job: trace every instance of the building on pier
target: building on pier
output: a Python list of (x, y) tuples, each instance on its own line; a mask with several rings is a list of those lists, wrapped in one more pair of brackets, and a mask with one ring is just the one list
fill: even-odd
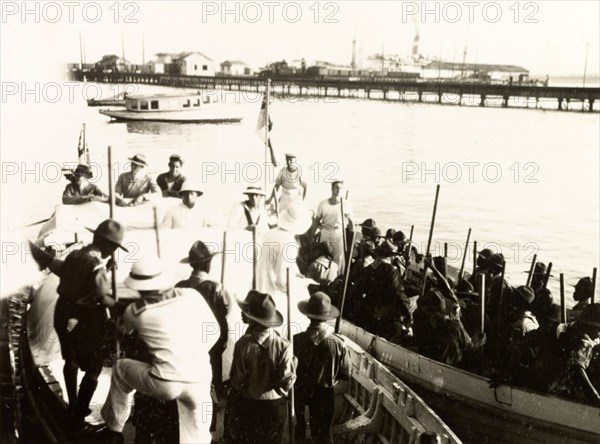
[(156, 74), (190, 75), (203, 76), (215, 76), (215, 65), (214, 61), (205, 55), (199, 52), (183, 52), (181, 53), (159, 53), (155, 54), (155, 58), (146, 64), (145, 72)]

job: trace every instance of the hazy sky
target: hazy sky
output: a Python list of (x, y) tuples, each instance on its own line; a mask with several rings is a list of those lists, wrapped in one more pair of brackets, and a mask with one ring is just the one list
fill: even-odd
[(2, 2), (1, 60), (3, 77), (12, 79), (36, 65), (43, 66), (56, 62), (79, 62), (79, 31), (84, 35), (86, 62), (96, 62), (104, 54), (121, 54), (121, 35), (125, 36), (125, 57), (136, 64), (142, 62), (142, 34), (144, 38), (146, 62), (157, 52), (201, 51), (217, 62), (227, 59), (243, 60), (257, 67), (274, 60), (315, 59), (349, 64), (352, 56), (352, 38), (356, 38), (358, 55), (364, 58), (383, 49), (387, 53), (410, 54), (415, 30), (419, 30), (421, 54), (461, 63), (465, 46), (467, 50), (467, 62), (515, 64), (520, 65), (539, 75), (583, 75), (587, 42), (589, 44), (587, 72), (590, 76), (599, 74), (600, 2), (593, 1), (548, 1), (526, 2), (503, 1), (443, 2), (372, 1), (336, 2), (159, 2), (28, 2), (28, 13), (23, 16), (23, 2)]

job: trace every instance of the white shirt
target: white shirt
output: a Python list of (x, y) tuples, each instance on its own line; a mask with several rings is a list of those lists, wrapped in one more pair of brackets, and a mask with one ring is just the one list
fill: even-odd
[(240, 202), (233, 207), (231, 211), (228, 225), (231, 228), (245, 229), (249, 227), (248, 220), (246, 216), (244, 208), (248, 208), (253, 224), (257, 226), (257, 232), (265, 233), (268, 229), (268, 216), (263, 206), (256, 207), (251, 209), (247, 206), (245, 202)]
[(279, 228), (274, 228), (265, 235), (259, 254), (257, 266), (257, 290), (264, 293), (268, 293), (274, 295), (278, 292), (286, 293), (286, 268), (290, 267), (290, 274), (291, 278), (295, 278), (298, 272), (296, 261), (299, 249), (298, 245), (293, 234)]
[[(187, 288), (174, 288), (175, 297), (146, 305), (139, 303), (130, 304), (125, 311), (123, 318), (127, 330), (136, 330), (147, 346), (152, 358), (153, 367), (150, 373), (159, 378), (171, 381), (196, 382), (206, 382), (211, 380), (211, 369), (208, 357), (208, 352), (220, 334), (219, 326), (205, 300), (196, 290)], [(207, 323), (215, 324), (207, 328)]]
[(169, 209), (166, 213), (162, 223), (160, 227), (167, 228), (200, 228), (210, 226), (211, 224), (206, 216), (206, 214), (197, 202), (190, 210), (182, 201)]

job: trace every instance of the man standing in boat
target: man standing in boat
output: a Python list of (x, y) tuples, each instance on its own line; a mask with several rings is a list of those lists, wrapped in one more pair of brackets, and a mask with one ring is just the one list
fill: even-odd
[(229, 227), (250, 230), (255, 226), (259, 234), (265, 234), (269, 227), (267, 220), (268, 217), (263, 202), (265, 194), (261, 187), (248, 186), (243, 194), (247, 196), (246, 200), (235, 205), (231, 212), (229, 220)]
[(186, 180), (178, 194), (182, 199), (182, 201), (169, 209), (166, 213), (161, 226), (165, 228), (185, 229), (186, 228), (201, 228), (211, 225), (206, 216), (205, 210), (197, 201), (198, 197), (203, 196), (203, 191), (201, 191), (199, 185), (192, 180)]
[(137, 154), (129, 159), (131, 163), (131, 171), (121, 174), (118, 179), (115, 189), (117, 196), (117, 205), (124, 206), (133, 206), (138, 205), (150, 200), (151, 195), (157, 195), (160, 191), (155, 181), (143, 171), (147, 164), (144, 154)]
[(209, 443), (211, 439), (209, 428), (211, 417), (209, 396), (210, 386), (210, 366), (207, 359), (210, 343), (207, 339), (207, 330), (219, 335), (219, 327), (207, 303), (193, 288), (173, 288), (172, 276), (164, 270), (164, 266), (157, 257), (145, 256), (133, 265), (125, 283), (128, 288), (138, 291), (141, 298), (126, 308), (123, 317), (124, 326), (129, 332), (137, 331), (140, 339), (144, 341), (152, 358), (150, 363), (124, 358), (118, 360), (113, 368), (109, 393), (100, 413), (108, 426), (97, 437), (110, 442), (123, 442), (122, 432), (129, 416), (135, 390), (161, 400), (177, 400), (180, 426), (180, 441), (186, 443)]
[[(65, 362), (63, 373), (68, 396), (73, 430), (80, 431), (85, 427), (85, 417), (90, 413), (89, 405), (98, 384), (98, 378), (102, 370), (104, 360), (109, 357), (109, 350), (106, 346), (107, 316), (105, 307), (114, 307), (117, 303), (111, 296), (110, 281), (103, 261), (109, 257), (118, 247), (126, 251), (122, 244), (125, 229), (114, 219), (106, 219), (95, 229), (92, 243), (69, 254), (64, 261), (52, 257), (36, 246), (31, 245), (32, 255), (41, 268), (48, 268), (61, 279), (57, 290), (59, 297), (56, 304), (54, 316), (54, 327), (57, 333), (63, 358)], [(85, 372), (78, 391), (77, 386), (79, 368)]]
[(184, 175), (180, 172), (183, 164), (183, 160), (179, 155), (175, 154), (170, 156), (168, 165), (169, 167), (169, 171), (161, 174), (157, 177), (157, 184), (161, 189), (163, 197), (179, 197), (179, 192), (186, 179)]
[(319, 203), (315, 217), (315, 223), (319, 226), (321, 231), (320, 238), (321, 242), (327, 243), (332, 253), (334, 262), (338, 265), (338, 273), (343, 274), (345, 267), (344, 239), (343, 232), (347, 227), (353, 230), (353, 225), (351, 219), (351, 209), (349, 203), (344, 201), (344, 215), (342, 221), (341, 206), (341, 195), (343, 188), (343, 180), (334, 180), (331, 185), (331, 197)]
[(307, 183), (302, 177), (301, 170), (296, 161), (296, 156), (290, 153), (286, 153), (286, 166), (281, 169), (276, 178), (272, 196), (267, 200), (266, 204), (269, 205), (273, 198), (276, 198), (277, 192), (281, 187), (282, 193), (279, 202), (279, 211), (282, 212), (288, 207), (291, 202), (302, 200), (306, 197), (307, 189)]
[(301, 301), (298, 305), (298, 310), (310, 319), (310, 325), (305, 331), (294, 336), (293, 343), (295, 356), (298, 360), (295, 409), (297, 418), (296, 437), (299, 442), (305, 441), (306, 435), (305, 406), (309, 408), (310, 425), (312, 442), (320, 444), (334, 443), (331, 429), (334, 415), (334, 388), (339, 380), (348, 380), (350, 375), (350, 363), (349, 356), (342, 339), (334, 334), (334, 327), (327, 321), (333, 321), (340, 315), (339, 310), (331, 304), (329, 296), (322, 292), (316, 292), (307, 300)]
[(74, 205), (92, 202), (108, 202), (108, 196), (101, 191), (97, 186), (89, 182), (89, 181), (93, 176), (91, 169), (87, 165), (79, 164), (73, 172), (65, 175), (71, 182), (66, 187), (63, 193), (62, 200), (64, 205)]

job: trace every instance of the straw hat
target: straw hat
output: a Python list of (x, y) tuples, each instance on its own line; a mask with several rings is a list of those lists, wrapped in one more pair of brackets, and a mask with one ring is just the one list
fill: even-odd
[(263, 191), (261, 187), (251, 186), (247, 186), (246, 190), (241, 194), (252, 195), (266, 196), (265, 192)]
[(195, 191), (199, 197), (200, 196), (203, 195), (203, 191), (200, 190), (200, 187), (197, 182), (192, 179), (186, 179), (183, 183), (181, 189), (178, 193), (179, 196), (186, 192)]
[(146, 159), (144, 154), (137, 154), (132, 157), (133, 158), (128, 158), (129, 161), (138, 165), (143, 166), (141, 167), (146, 167), (147, 165)]
[(308, 317), (308, 318), (327, 321), (338, 318), (340, 311), (334, 306), (331, 303), (330, 297), (323, 292), (318, 291), (312, 294), (308, 300), (300, 301), (297, 305), (300, 312)]
[(303, 234), (309, 229), (312, 223), (312, 220), (310, 212), (302, 202), (293, 202), (279, 215), (278, 222), (278, 227), (287, 231), (293, 234)]
[(141, 259), (136, 263), (132, 267), (129, 275), (124, 282), (127, 287), (139, 291), (163, 290), (169, 288), (173, 284), (171, 276), (164, 271), (164, 264), (156, 257), (149, 256)]
[(243, 301), (239, 300), (237, 301), (243, 313), (250, 319), (266, 327), (277, 327), (283, 325), (283, 316), (276, 308), (275, 303), (271, 295), (265, 293), (261, 293), (255, 290), (251, 290)]

